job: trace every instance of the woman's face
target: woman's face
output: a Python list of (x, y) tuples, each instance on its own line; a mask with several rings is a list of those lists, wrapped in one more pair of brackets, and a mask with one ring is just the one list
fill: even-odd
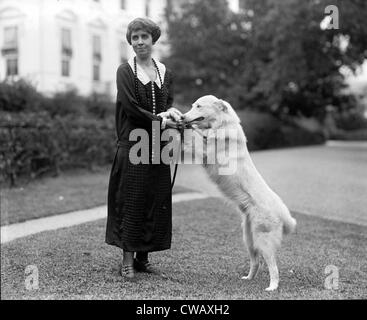
[(143, 59), (148, 58), (151, 56), (153, 43), (151, 34), (144, 30), (136, 30), (138, 31), (133, 31), (131, 35), (131, 44), (133, 48), (134, 51), (138, 57)]

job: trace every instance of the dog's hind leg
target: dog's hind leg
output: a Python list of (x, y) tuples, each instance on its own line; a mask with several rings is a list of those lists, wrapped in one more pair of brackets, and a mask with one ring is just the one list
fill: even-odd
[(249, 249), (250, 259), (250, 270), (248, 275), (246, 276), (244, 276), (240, 279), (250, 280), (256, 277), (257, 274), (259, 269), (259, 257), (258, 252), (254, 250), (251, 253)]
[(271, 245), (269, 246), (261, 247), (260, 250), (268, 267), (269, 271), (270, 279), (270, 283), (268, 288), (266, 288), (266, 291), (272, 291), (277, 289), (278, 288), (279, 280), (279, 273), (276, 261), (276, 253), (273, 247)]
[(244, 215), (243, 217), (243, 221), (242, 225), (243, 229), (243, 237), (244, 243), (247, 248), (250, 258), (250, 270), (247, 276), (243, 276), (242, 279), (249, 280), (253, 279), (257, 275), (259, 268), (259, 256), (258, 252), (254, 247), (253, 243), (253, 239), (249, 217)]

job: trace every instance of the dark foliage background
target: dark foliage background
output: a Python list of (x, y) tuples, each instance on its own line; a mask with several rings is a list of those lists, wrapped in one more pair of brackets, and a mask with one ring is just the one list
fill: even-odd
[(284, 114), (295, 116), (314, 117), (321, 121), (326, 117), (328, 106), (332, 106), (338, 111), (355, 109), (357, 105), (355, 97), (344, 92), (345, 80), (340, 68), (344, 66), (354, 70), (367, 58), (367, 25), (364, 20), (367, 15), (367, 2), (362, 0), (337, 0), (331, 3), (339, 8), (339, 29), (323, 30), (319, 25), (325, 17), (325, 9), (331, 2), (324, 0), (244, 0), (244, 9), (239, 14), (230, 11), (225, 0), (197, 0), (183, 3), (180, 11), (173, 5), (166, 12), (168, 22), (169, 38), (172, 47), (167, 62), (176, 73), (177, 84), (181, 91), (181, 99), (184, 104), (206, 94), (213, 94), (230, 101), (236, 109), (248, 108), (272, 113), (278, 116)]

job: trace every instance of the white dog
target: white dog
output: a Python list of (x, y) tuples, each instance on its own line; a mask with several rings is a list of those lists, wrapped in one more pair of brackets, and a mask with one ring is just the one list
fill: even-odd
[[(203, 96), (193, 103), (191, 110), (183, 115), (184, 123), (190, 123), (195, 130), (205, 137), (204, 143), (207, 148), (197, 151), (204, 154), (204, 160), (213, 153), (217, 159), (221, 153), (230, 151), (227, 143), (225, 148), (219, 148), (215, 149), (216, 143), (211, 143), (210, 139), (226, 139), (227, 142), (236, 144), (238, 152), (233, 152), (227, 156), (229, 164), (233, 164), (236, 169), (232, 174), (218, 174), (222, 165), (218, 162), (212, 164), (204, 163), (204, 167), (212, 180), (232, 203), (240, 210), (242, 219), (243, 239), (249, 252), (250, 262), (250, 269), (249, 274), (241, 279), (253, 279), (258, 272), (260, 255), (264, 258), (269, 270), (270, 278), (270, 286), (265, 290), (270, 291), (278, 289), (279, 275), (276, 260), (276, 251), (281, 246), (282, 235), (293, 232), (296, 227), (296, 221), (291, 215), (287, 207), (280, 198), (266, 183), (255, 167), (247, 148), (247, 141), (238, 117), (229, 103), (212, 96)], [(222, 128), (229, 132), (226, 136), (206, 135), (209, 131), (217, 131)]]

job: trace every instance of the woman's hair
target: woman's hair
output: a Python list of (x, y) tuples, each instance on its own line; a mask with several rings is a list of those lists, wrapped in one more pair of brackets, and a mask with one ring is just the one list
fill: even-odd
[(151, 20), (147, 18), (137, 18), (132, 21), (128, 25), (126, 34), (126, 38), (129, 44), (131, 45), (131, 36), (133, 31), (143, 30), (151, 34), (153, 42), (153, 45), (159, 39), (161, 34), (161, 30), (159, 26)]

